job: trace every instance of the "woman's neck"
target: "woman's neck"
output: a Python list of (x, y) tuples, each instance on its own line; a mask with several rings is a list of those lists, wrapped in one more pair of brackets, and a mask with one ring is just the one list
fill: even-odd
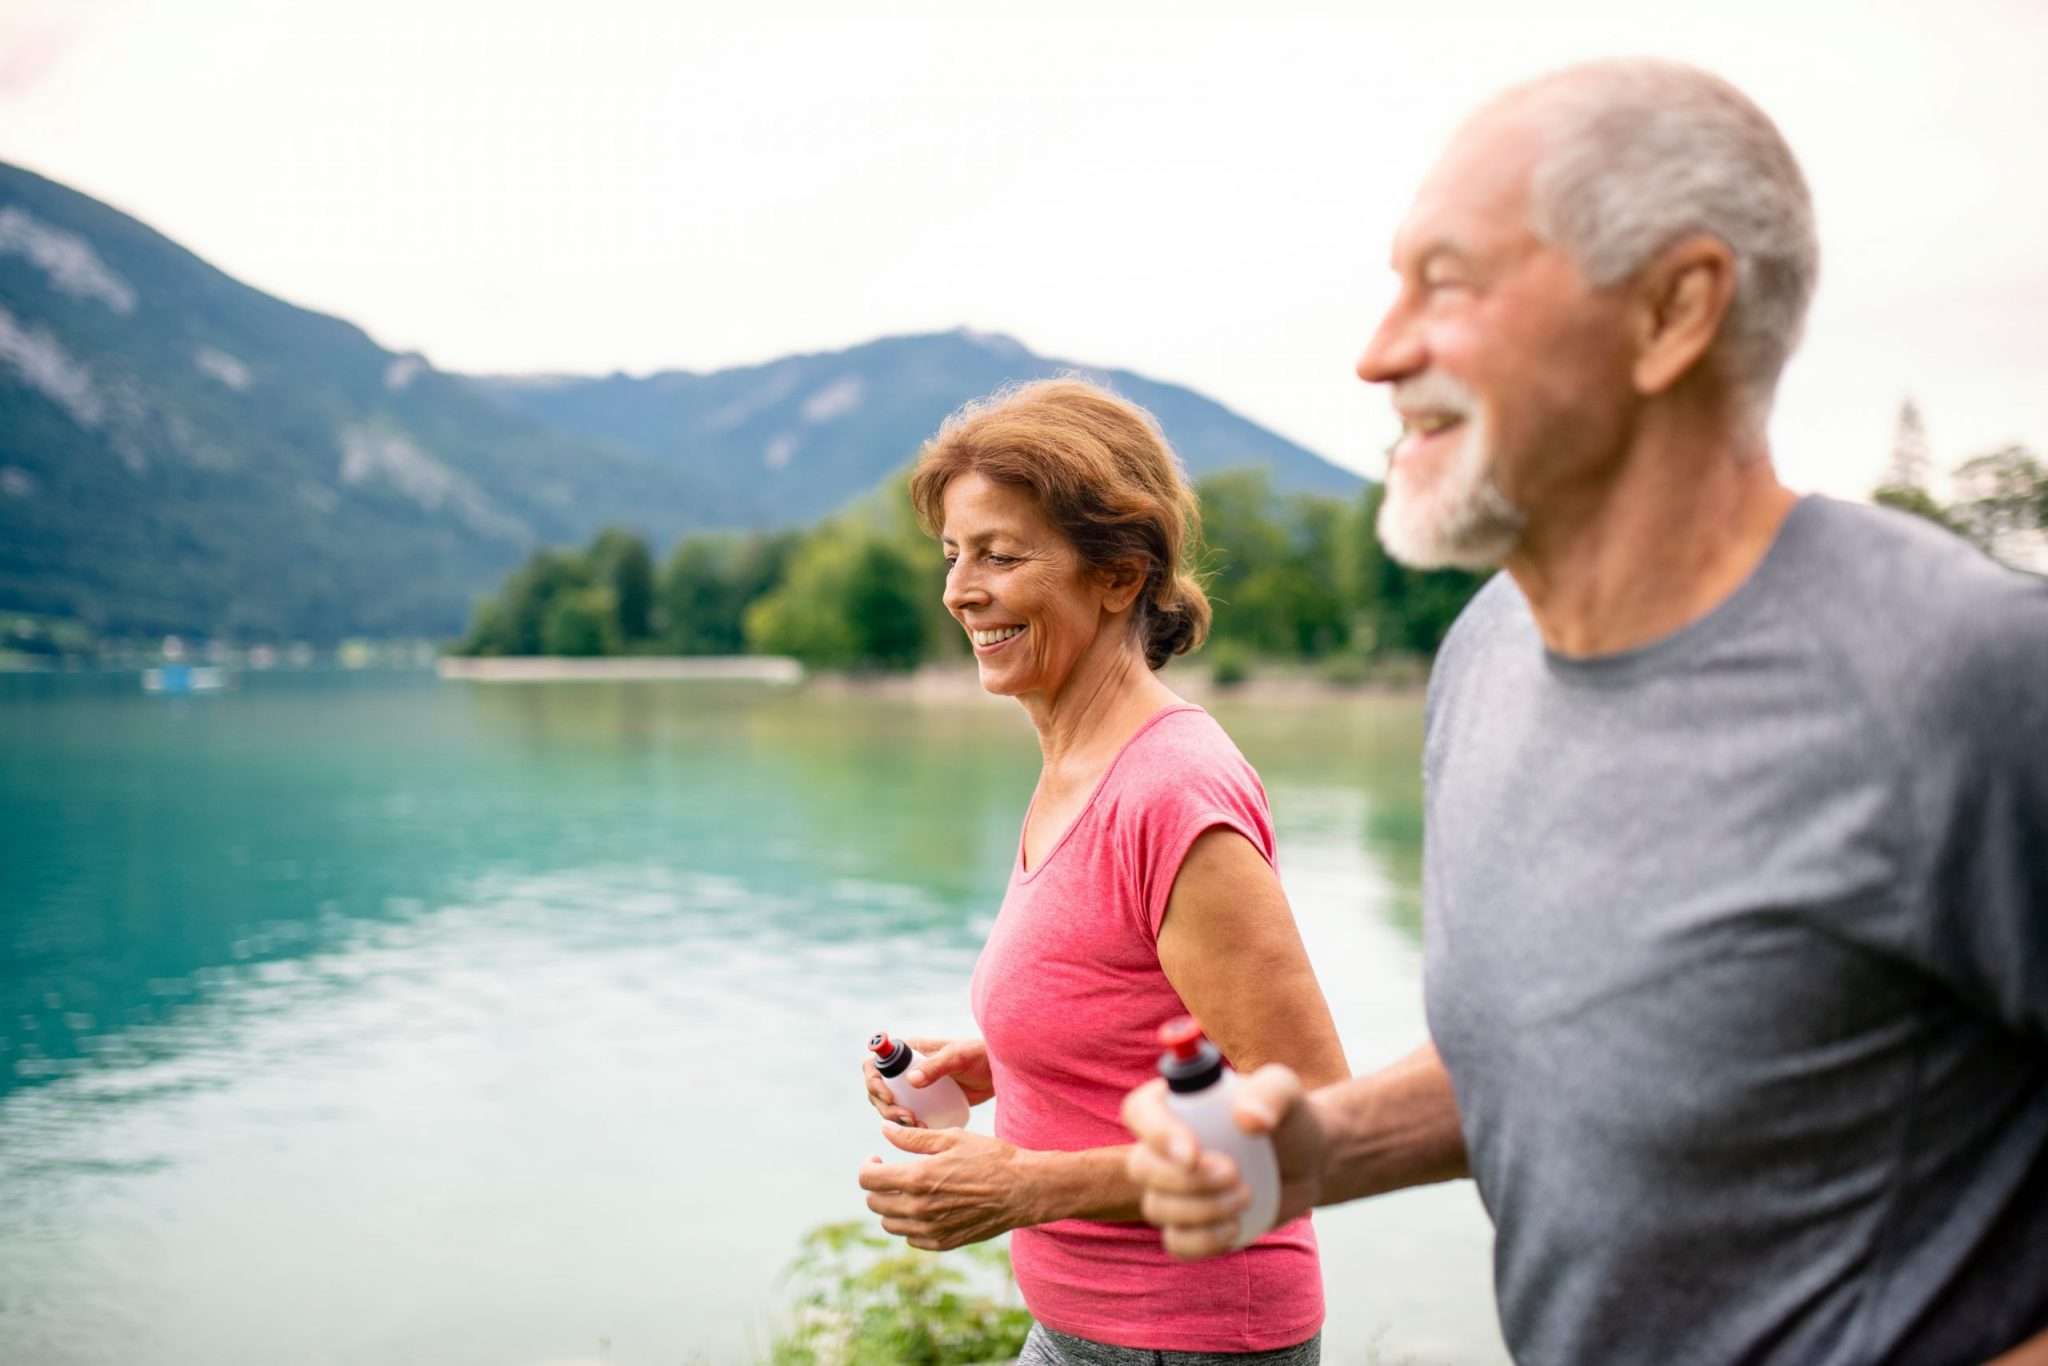
[(1098, 762), (1106, 762), (1145, 721), (1165, 707), (1182, 702), (1147, 665), (1136, 644), (1126, 639), (1098, 637), (1055, 692), (1023, 694), (1019, 698), (1038, 732), (1046, 773), (1087, 770)]

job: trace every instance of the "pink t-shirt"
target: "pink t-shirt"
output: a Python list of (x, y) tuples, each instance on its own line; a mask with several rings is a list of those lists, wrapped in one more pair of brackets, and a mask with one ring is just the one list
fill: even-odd
[[(1128, 1143), (1118, 1110), (1127, 1091), (1156, 1075), (1158, 1027), (1187, 1010), (1158, 964), (1156, 939), (1180, 865), (1196, 837), (1215, 826), (1238, 830), (1271, 863), (1275, 842), (1263, 786), (1228, 736), (1204, 710), (1183, 704), (1149, 718), (1111, 764), (1083, 811), (1036, 868), (1024, 870), (1021, 846), (1003, 904), (972, 977), (972, 1006), (987, 1044), (997, 1096), (997, 1136), (1024, 1149), (1072, 1151)], [(1315, 1334), (1324, 1319), (1321, 1277), (1314, 1235), (1305, 1216), (1230, 1254), (1191, 1264), (1170, 1259), (1149, 1224), (1066, 1220), (1015, 1231), (1011, 1246), (1016, 1279), (1030, 1312), (1050, 1329), (1114, 1345), (1178, 1351), (1258, 1351), (1290, 1346)]]

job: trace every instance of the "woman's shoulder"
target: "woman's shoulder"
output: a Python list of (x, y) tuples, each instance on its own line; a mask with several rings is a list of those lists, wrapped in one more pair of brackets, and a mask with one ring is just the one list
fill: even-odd
[(1128, 744), (1115, 769), (1116, 786), (1124, 795), (1141, 794), (1162, 799), (1199, 796), (1221, 790), (1249, 790), (1264, 799), (1259, 777), (1225, 730), (1207, 711), (1193, 704), (1179, 704), (1156, 715)]

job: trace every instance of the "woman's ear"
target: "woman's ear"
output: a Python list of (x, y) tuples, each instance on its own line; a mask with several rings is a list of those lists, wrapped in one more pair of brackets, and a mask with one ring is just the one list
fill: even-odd
[(1097, 581), (1104, 594), (1103, 606), (1111, 613), (1121, 613), (1128, 610), (1145, 587), (1149, 578), (1143, 561), (1129, 558), (1097, 571)]

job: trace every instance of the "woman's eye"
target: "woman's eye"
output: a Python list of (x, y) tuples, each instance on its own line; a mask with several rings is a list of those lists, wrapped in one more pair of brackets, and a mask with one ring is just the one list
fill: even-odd
[(958, 559), (958, 555), (947, 555), (943, 557), (943, 562), (946, 568), (950, 571), (957, 563)]
[(1004, 566), (1015, 562), (1015, 556), (991, 553), (986, 558), (991, 565)]

